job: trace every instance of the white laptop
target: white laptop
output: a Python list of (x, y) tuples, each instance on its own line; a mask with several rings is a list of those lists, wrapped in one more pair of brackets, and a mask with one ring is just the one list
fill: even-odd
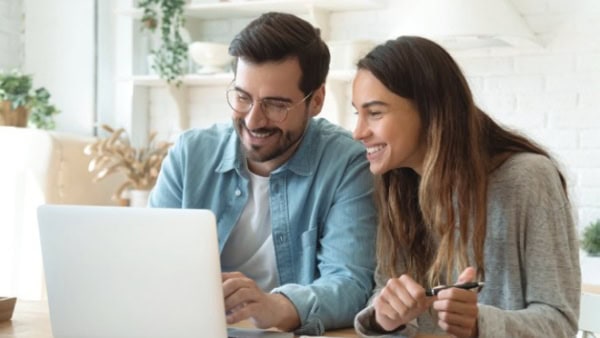
[[(210, 210), (139, 208), (57, 205), (43, 205), (37, 209), (52, 331), (55, 338), (72, 337), (199, 337), (221, 338), (227, 336), (215, 218)], [(235, 336), (275, 337), (276, 333), (257, 330), (236, 330)], [(287, 332), (284, 337), (292, 337)]]

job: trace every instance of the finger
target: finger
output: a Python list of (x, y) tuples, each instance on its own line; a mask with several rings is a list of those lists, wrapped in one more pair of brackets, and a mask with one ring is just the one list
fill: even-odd
[(447, 300), (457, 304), (463, 303), (472, 306), (476, 306), (478, 298), (478, 294), (469, 290), (465, 290), (457, 288), (452, 288), (443, 290), (438, 293), (436, 301)]
[[(374, 300), (373, 305), (377, 315), (380, 316), (384, 316), (388, 319), (392, 321), (397, 320), (400, 314), (406, 311), (406, 310), (400, 302), (394, 299), (387, 299), (386, 296), (389, 292), (384, 289), (378, 297)], [(390, 304), (394, 302), (394, 305)]]
[(439, 312), (443, 311), (472, 317), (476, 318), (478, 314), (478, 310), (476, 305), (468, 303), (464, 303), (445, 299), (446, 300), (438, 300), (433, 303), (433, 309)]
[(430, 303), (425, 295), (425, 289), (408, 275), (405, 274), (396, 279), (390, 279), (386, 285), (394, 296), (386, 298), (392, 307), (399, 311), (405, 308), (409, 310), (415, 310), (424, 308), (429, 306)]
[(467, 267), (459, 276), (457, 282), (458, 283), (465, 283), (470, 282), (475, 280), (476, 276), (476, 269), (473, 267)]
[(241, 321), (248, 319), (251, 317), (251, 307), (247, 304), (240, 304), (240, 305), (226, 312), (226, 318), (227, 324), (234, 324)]
[(390, 331), (394, 330), (402, 324), (401, 319), (398, 313), (387, 304), (385, 302), (384, 305), (380, 307), (375, 307), (375, 319), (379, 326), (385, 330)]
[(258, 301), (263, 292), (253, 288), (244, 287), (239, 289), (235, 292), (224, 299), (225, 305), (226, 310), (230, 310), (240, 306), (242, 306)]
[(403, 314), (409, 309), (417, 306), (417, 302), (406, 288), (406, 284), (411, 282), (407, 279), (403, 280), (401, 278), (397, 279), (392, 279), (388, 280), (386, 286), (382, 291), (382, 296), (383, 300), (389, 304), (397, 313)]
[(475, 322), (475, 318), (468, 316), (458, 314), (444, 311), (440, 311), (442, 312), (438, 312), (438, 316), (439, 320), (447, 323), (452, 326), (457, 326), (469, 329), (472, 328)]
[(400, 276), (402, 277), (390, 279), (380, 293), (373, 303), (376, 313), (376, 319), (380, 326), (388, 330), (397, 328), (399, 325), (404, 324), (415, 318), (426, 309), (427, 309), (432, 302), (425, 295), (425, 290), (411, 278), (407, 275)]
[(451, 325), (446, 322), (439, 320), (438, 322), (438, 326), (444, 331), (451, 335), (458, 337), (470, 337), (471, 335), (471, 331), (465, 328)]
[(459, 327), (464, 327), (469, 337), (471, 332), (476, 332), (478, 313), (478, 309), (476, 304), (470, 304), (458, 302), (450, 300), (439, 300), (433, 303), (434, 310), (437, 310), (439, 321), (441, 323), (445, 323), (448, 325), (440, 325), (440, 327), (446, 327), (445, 331), (458, 335), (465, 333), (457, 328)]
[(423, 304), (426, 298), (425, 293), (425, 289), (419, 284), (413, 280), (410, 276), (406, 275), (402, 275), (399, 279), (400, 283), (404, 286), (404, 288), (413, 300), (417, 301), (419, 306)]
[(236, 278), (242, 278), (246, 276), (240, 272), (236, 272), (238, 271), (234, 272), (223, 272), (221, 273), (221, 277), (223, 282), (229, 279)]
[(251, 287), (256, 284), (253, 280), (240, 273), (233, 273), (235, 274), (226, 277), (227, 279), (223, 281), (223, 291), (224, 297), (228, 297), (239, 289), (245, 287)]

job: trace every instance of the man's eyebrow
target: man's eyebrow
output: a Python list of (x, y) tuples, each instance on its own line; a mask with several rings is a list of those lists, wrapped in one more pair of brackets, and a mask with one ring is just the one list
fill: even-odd
[(251, 96), (249, 93), (240, 87), (236, 85), (235, 86), (234, 84), (233, 89), (242, 93), (246, 95)]
[[(258, 100), (282, 101), (281, 102), (293, 103), (292, 99), (286, 97), (276, 96), (269, 96), (261, 98)], [(249, 93), (243, 89), (237, 86), (232, 87), (237, 91), (239, 91), (248, 96), (251, 98), (253, 98), (253, 96)]]
[(290, 103), (294, 102), (289, 98), (281, 97), (264, 97), (266, 98), (262, 98), (262, 100), (277, 101), (289, 103)]

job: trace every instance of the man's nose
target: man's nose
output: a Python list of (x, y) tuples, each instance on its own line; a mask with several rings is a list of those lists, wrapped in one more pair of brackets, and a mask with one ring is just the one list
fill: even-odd
[(268, 122), (266, 115), (263, 110), (261, 102), (255, 102), (252, 106), (250, 110), (245, 117), (245, 122), (248, 129), (256, 129), (265, 126)]

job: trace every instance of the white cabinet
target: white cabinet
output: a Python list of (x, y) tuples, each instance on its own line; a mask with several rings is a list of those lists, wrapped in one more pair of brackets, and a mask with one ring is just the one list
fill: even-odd
[[(116, 9), (116, 64), (117, 81), (115, 95), (117, 123), (130, 131), (132, 142), (137, 143), (145, 142), (146, 136), (151, 126), (151, 113), (154, 95), (162, 90), (168, 92), (165, 113), (175, 108), (176, 113), (170, 112), (177, 120), (175, 128), (180, 131), (197, 125), (190, 121), (189, 104), (193, 92), (200, 87), (212, 87), (225, 88), (234, 77), (231, 73), (209, 75), (189, 74), (183, 77), (181, 86), (177, 87), (167, 84), (157, 76), (147, 74), (145, 65), (147, 48), (144, 44), (143, 34), (140, 27), (141, 10), (135, 8), (133, 0), (117, 1), (122, 7)], [(301, 15), (321, 29), (322, 35), (326, 41), (329, 37), (329, 14), (333, 11), (347, 11), (376, 9), (383, 6), (383, 0), (254, 0), (205, 3), (195, 3), (193, 1), (185, 7), (187, 26), (191, 31), (198, 20), (229, 20), (239, 18), (252, 18), (268, 11), (281, 11)], [(328, 79), (328, 95), (338, 96), (333, 98), (335, 114), (342, 112), (347, 113), (343, 103), (346, 99), (346, 88), (352, 76), (352, 70), (336, 70), (330, 72)], [(205, 123), (218, 122), (219, 118), (213, 119), (202, 119)], [(227, 110), (224, 98), (222, 109)], [(222, 121), (227, 120), (229, 116), (223, 116)], [(174, 134), (172, 129), (169, 134)]]

